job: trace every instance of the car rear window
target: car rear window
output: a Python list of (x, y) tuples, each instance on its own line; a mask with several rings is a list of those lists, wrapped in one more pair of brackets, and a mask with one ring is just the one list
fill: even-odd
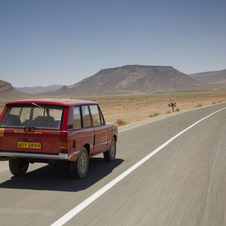
[(58, 130), (61, 128), (61, 124), (63, 112), (64, 108), (60, 106), (44, 105), (38, 104), (32, 103), (34, 104), (26, 105), (17, 105), (13, 106), (13, 105), (8, 107), (6, 112), (1, 123), (1, 127), (8, 127), (23, 128), (28, 127), (36, 129)]

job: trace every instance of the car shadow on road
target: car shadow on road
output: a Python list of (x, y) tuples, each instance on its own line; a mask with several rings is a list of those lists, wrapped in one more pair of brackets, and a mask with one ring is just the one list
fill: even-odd
[(71, 177), (70, 169), (68, 165), (60, 165), (54, 169), (48, 165), (27, 173), (21, 177), (12, 176), (11, 179), (0, 184), (0, 188), (20, 189), (41, 190), (46, 190), (65, 191), (74, 192), (87, 189), (88, 188), (102, 179), (108, 175), (117, 167), (125, 161), (121, 159), (116, 159), (112, 162), (105, 162), (103, 158), (90, 158), (89, 171), (85, 178), (81, 179), (75, 179)]

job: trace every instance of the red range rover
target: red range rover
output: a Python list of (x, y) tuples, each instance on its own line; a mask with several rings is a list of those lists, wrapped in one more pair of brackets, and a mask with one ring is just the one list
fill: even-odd
[(80, 178), (84, 178), (87, 174), (89, 163), (89, 156), (93, 156), (102, 152), (106, 161), (114, 161), (116, 153), (116, 145), (118, 133), (117, 126), (114, 124), (106, 123), (98, 103), (89, 101), (70, 99), (35, 99), (31, 100), (24, 100), (7, 103), (0, 116), (0, 161), (8, 160), (11, 173), (16, 176), (21, 176), (25, 174), (28, 168), (29, 163), (40, 162), (46, 163), (52, 166), (57, 166), (58, 164), (65, 163), (69, 165), (73, 177)]

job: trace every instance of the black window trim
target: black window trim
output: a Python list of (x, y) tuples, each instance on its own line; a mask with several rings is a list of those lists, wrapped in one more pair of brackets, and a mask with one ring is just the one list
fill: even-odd
[[(75, 107), (79, 107), (80, 112), (81, 128), (77, 129), (72, 127), (74, 126), (73, 125), (68, 125), (67, 129), (78, 130), (94, 127), (96, 127), (106, 125), (105, 119), (101, 110), (99, 106), (99, 104), (84, 104), (80, 105), (74, 105), (73, 107), (73, 111)], [(101, 118), (103, 119), (103, 124), (98, 125), (94, 126), (93, 123), (92, 115), (90, 107), (91, 105), (95, 105), (97, 106), (100, 119), (100, 123), (102, 121)], [(84, 127), (83, 122), (83, 117), (82, 106), (88, 106), (89, 113), (91, 124), (91, 126)], [(70, 128), (68, 127), (70, 126)]]
[(92, 114), (91, 113), (91, 109), (90, 112), (91, 116), (92, 124), (93, 127), (97, 127), (101, 126), (106, 125), (105, 120), (103, 116), (102, 112), (99, 106), (99, 104), (90, 104), (89, 105), (90, 108), (90, 105), (96, 105), (98, 109), (100, 120), (101, 123), (101, 117), (102, 115), (103, 123), (103, 124), (98, 125), (94, 126), (93, 123)]
[[(89, 104), (82, 104), (84, 105), (79, 105), (81, 110), (81, 115), (82, 123), (82, 127), (83, 129), (88, 128), (89, 128), (93, 127), (91, 113), (90, 109)], [(87, 106), (89, 111), (89, 114), (90, 118), (91, 126), (84, 127), (83, 125), (83, 121), (82, 110), (82, 106)]]
[(100, 125), (106, 125), (106, 123), (102, 112), (98, 104), (99, 113), (100, 115), (100, 119), (102, 116), (103, 122), (104, 123)]
[[(71, 125), (71, 128), (69, 129), (75, 130), (79, 130), (84, 128), (83, 125), (82, 114), (82, 110), (81, 106), (83, 105), (77, 105), (73, 106), (73, 111), (75, 107), (78, 107), (79, 108), (80, 120), (81, 124), (81, 128), (75, 128), (73, 127), (74, 125), (75, 124)], [(84, 127), (87, 128), (89, 127)], [(73, 115), (74, 117), (74, 114)]]

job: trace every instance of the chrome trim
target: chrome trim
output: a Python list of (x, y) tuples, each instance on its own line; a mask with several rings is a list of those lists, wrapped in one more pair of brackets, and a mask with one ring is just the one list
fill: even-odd
[(20, 158), (18, 157), (33, 158), (46, 159), (63, 160), (64, 160), (68, 158), (68, 154), (67, 153), (51, 154), (44, 154), (34, 153), (30, 153), (22, 152), (24, 153), (18, 152), (4, 152), (0, 151), (0, 158), (1, 156), (8, 157), (16, 157)]

